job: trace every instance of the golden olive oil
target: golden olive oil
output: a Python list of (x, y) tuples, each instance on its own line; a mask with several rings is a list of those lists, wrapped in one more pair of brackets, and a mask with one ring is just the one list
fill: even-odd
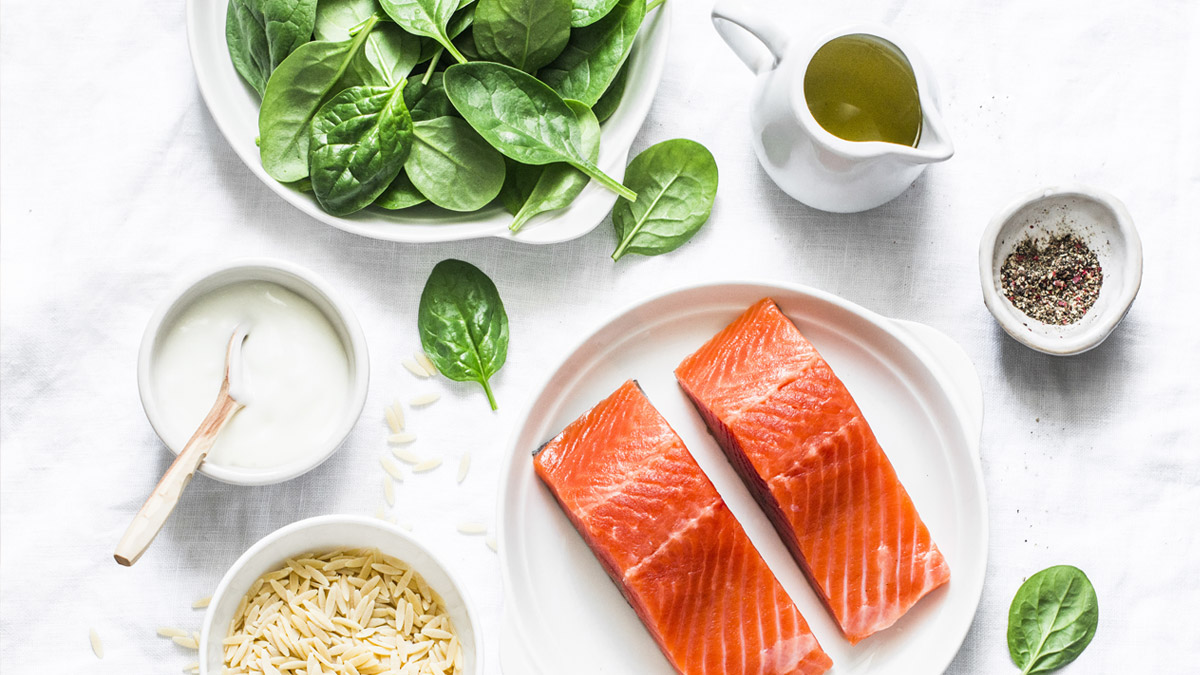
[(852, 34), (835, 38), (818, 49), (807, 69), (804, 81), (804, 91), (808, 106), (816, 121), (831, 134), (849, 141), (879, 141), (915, 147), (920, 139), (923, 118), (915, 75), (907, 59), (899, 49), (889, 42), (870, 35)]

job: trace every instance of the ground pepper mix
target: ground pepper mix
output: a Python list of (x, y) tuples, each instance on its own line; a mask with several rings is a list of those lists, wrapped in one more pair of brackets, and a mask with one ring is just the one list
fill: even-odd
[(1001, 269), (1001, 285), (1004, 294), (1016, 308), (1031, 318), (1046, 324), (1067, 325), (1078, 322), (1090, 309), (1098, 297), (1102, 281), (1102, 271), (1096, 254), (1080, 239), (1073, 234), (1065, 234), (1041, 242), (1030, 237), (1023, 240), (1005, 260)]

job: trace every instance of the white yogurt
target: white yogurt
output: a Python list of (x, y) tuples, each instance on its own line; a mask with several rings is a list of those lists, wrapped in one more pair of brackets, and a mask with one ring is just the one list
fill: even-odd
[(154, 396), (163, 421), (159, 430), (169, 447), (180, 451), (212, 407), (223, 379), (226, 348), (236, 326), (245, 321), (250, 327), (243, 349), (244, 408), (236, 414), (220, 435), (205, 462), (244, 469), (266, 469), (302, 461), (308, 462), (327, 451), (331, 435), (335, 433), (350, 395), (351, 373), (347, 354), (332, 324), (312, 302), (271, 281), (238, 282), (204, 295), (185, 307), (173, 323), (164, 329), (151, 367)]

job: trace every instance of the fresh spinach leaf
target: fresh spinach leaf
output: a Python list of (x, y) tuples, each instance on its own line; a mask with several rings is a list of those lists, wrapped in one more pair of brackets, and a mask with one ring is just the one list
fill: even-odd
[(571, 31), (572, 0), (479, 0), (475, 15), (473, 33), (474, 43), (480, 56), (485, 60), (503, 63), (531, 73), (550, 63), (562, 52), (568, 41)]
[(268, 81), (259, 113), (259, 148), (263, 167), (270, 176), (282, 182), (291, 182), (308, 176), (310, 123), (315, 113), (330, 96), (375, 26), (378, 19), (373, 16), (352, 39), (340, 42), (316, 41), (304, 44), (282, 62)]
[(1095, 635), (1099, 617), (1097, 596), (1090, 581), (1084, 573), (1076, 567), (1063, 565), (1048, 568), (1032, 576), (1019, 588), (1010, 607), (1008, 627), (1008, 644), (1012, 661), (1027, 675), (1054, 671), (1072, 662), (1084, 651)]
[(550, 88), (527, 73), (505, 65), (487, 62), (457, 64), (446, 70), (444, 78), (446, 93), (463, 118), (489, 143), (507, 157), (526, 164), (540, 165), (565, 162), (587, 174), (626, 199), (636, 200), (637, 194), (604, 173), (581, 153), (581, 125), (573, 110)]
[(590, 106), (595, 104), (609, 87), (629, 55), (646, 12), (646, 0), (621, 0), (606, 16), (591, 25), (573, 30), (567, 46), (557, 58), (538, 73), (539, 78), (566, 99), (580, 100)]
[(477, 382), (483, 387), (492, 410), (498, 409), (489, 381), (505, 362), (509, 340), (508, 319), (500, 296), (492, 280), (474, 265), (458, 260), (450, 259), (438, 263), (434, 268), (421, 295), (418, 312), (418, 328), (423, 349), (440, 372), (451, 380)]
[[(590, 180), (588, 176), (568, 164), (558, 163), (545, 166), (510, 227), (511, 231), (517, 232), (534, 216), (569, 206), (582, 191)], [(578, 101), (566, 101), (579, 118), (581, 126), (581, 153), (594, 163), (599, 155), (601, 132), (599, 123), (590, 108)]]
[(402, 28), (409, 33), (433, 39), (453, 55), (455, 59), (461, 63), (465, 62), (465, 58), (452, 43), (447, 30), (448, 23), (459, 6), (458, 0), (380, 0), (383, 8), (389, 17)]
[(442, 73), (434, 73), (428, 84), (424, 84), (420, 95), (411, 106), (411, 111), (414, 122), (424, 121), (451, 116), (457, 117), (458, 113), (450, 101), (445, 92), (443, 77)]
[[(347, 71), (343, 88), (350, 86), (391, 86), (408, 77), (420, 59), (423, 39), (407, 33), (391, 22), (385, 22), (375, 27), (358, 55), (351, 63)], [(383, 11), (376, 0), (318, 0), (314, 39), (337, 42), (351, 39), (350, 30), (360, 25), (373, 15), (382, 16)]]
[(499, 196), (501, 203), (508, 212), (515, 216), (522, 208), (532, 193), (534, 187), (544, 171), (545, 166), (527, 165), (505, 157), (506, 172), (505, 181)]
[(628, 165), (624, 180), (641, 195), (637, 202), (618, 200), (611, 213), (619, 244), (612, 256), (614, 262), (626, 254), (657, 255), (674, 250), (690, 239), (709, 218), (717, 190), (718, 170), (713, 156), (703, 145), (687, 139), (675, 139), (656, 144), (641, 153)]
[(226, 40), (231, 59), (238, 73), (262, 96), (272, 72), (289, 55), (312, 38), (317, 4), (317, 0), (229, 0), (226, 17)]
[(616, 77), (610, 86), (591, 109), (601, 124), (614, 114), (621, 102), (627, 85), (629, 69), (629, 62), (627, 61), (618, 72)]
[(573, 0), (573, 5), (571, 23), (572, 27), (579, 28), (593, 24), (608, 14), (619, 0)]
[(406, 165), (406, 172), (415, 187), (431, 202), (440, 207), (459, 212), (474, 211), (484, 206), (497, 196), (504, 181), (505, 166), (502, 156), (494, 149), (466, 122), (456, 117), (442, 117), (418, 122), (414, 125), (416, 138), (410, 158)]
[(426, 198), (419, 192), (408, 177), (406, 173), (402, 170), (392, 182), (380, 195), (373, 204), (388, 210), (398, 210), (408, 208), (425, 202)]
[(413, 124), (403, 100), (404, 81), (393, 87), (355, 87), (339, 93), (322, 106), (312, 120), (309, 160), (312, 184), (315, 195), (324, 210), (336, 216), (353, 213), (373, 203), (394, 180), (407, 160), (413, 143)]

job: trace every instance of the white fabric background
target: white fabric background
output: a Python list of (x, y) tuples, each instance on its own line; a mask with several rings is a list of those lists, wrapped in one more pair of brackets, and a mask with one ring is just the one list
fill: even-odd
[[(1100, 631), (1073, 673), (1185, 673), (1200, 663), (1200, 402), (1196, 273), (1200, 239), (1200, 15), (1194, 2), (1021, 1), (948, 3), (931, 0), (828, 3), (761, 0), (759, 9), (800, 32), (860, 18), (889, 21), (917, 43), (939, 74), (956, 157), (931, 169), (900, 199), (869, 213), (835, 217), (788, 200), (761, 171), (749, 146), (746, 102), (752, 78), (710, 28), (707, 0), (677, 0), (670, 60), (652, 111), (633, 151), (668, 138), (688, 136), (709, 146), (720, 164), (721, 186), (712, 221), (690, 244), (668, 256), (609, 261), (614, 237), (607, 222), (584, 239), (542, 249), (493, 240), (432, 246), (397, 245), (349, 236), (306, 218), (261, 185), (228, 148), (205, 108), (190, 69), (182, 2), (59, 3), (3, 0), (0, 42), (2, 397), (0, 472), (0, 669), (4, 674), (177, 672), (194, 655), (153, 635), (159, 624), (199, 628), (202, 614), (188, 606), (211, 591), (229, 564), (258, 537), (299, 518), (333, 512), (371, 514), (382, 501), (377, 457), (383, 452), (383, 403), (424, 390), (399, 365), (414, 349), (416, 298), (432, 264), (450, 256), (473, 261), (496, 279), (513, 324), (509, 362), (495, 381), (502, 410), (489, 415), (476, 387), (439, 384), (444, 400), (411, 419), (422, 450), (453, 457), (470, 448), (476, 462), (466, 485), (455, 487), (452, 467), (402, 485), (396, 512), (449, 559), (479, 603), (488, 635), (489, 674), (497, 673), (495, 636), (501, 601), (496, 557), (477, 539), (453, 532), (461, 519), (492, 520), (501, 447), (531, 389), (568, 345), (620, 307), (654, 292), (701, 280), (753, 277), (811, 284), (887, 315), (927, 322), (961, 342), (978, 366), (986, 393), (983, 459), (991, 511), (991, 559), (982, 605), (951, 673), (1013, 673), (1004, 638), (1008, 602), (1025, 576), (1054, 563), (1073, 563), (1088, 571), (1101, 597)], [(278, 256), (312, 268), (341, 290), (358, 312), (372, 351), (372, 388), (364, 417), (339, 455), (302, 479), (269, 488), (236, 488), (197, 478), (149, 554), (132, 570), (111, 561), (113, 545), (169, 460), (140, 410), (134, 377), (137, 346), (149, 313), (181, 277), (219, 260), (248, 255)], [(1083, 181), (1115, 193), (1128, 204), (1145, 243), (1143, 290), (1127, 319), (1100, 349), (1071, 359), (1038, 355), (1005, 337), (982, 305), (975, 262), (979, 236), (990, 216), (1020, 192), (1062, 181)], [(97, 662), (88, 648), (88, 627), (100, 631), (108, 656)]]

